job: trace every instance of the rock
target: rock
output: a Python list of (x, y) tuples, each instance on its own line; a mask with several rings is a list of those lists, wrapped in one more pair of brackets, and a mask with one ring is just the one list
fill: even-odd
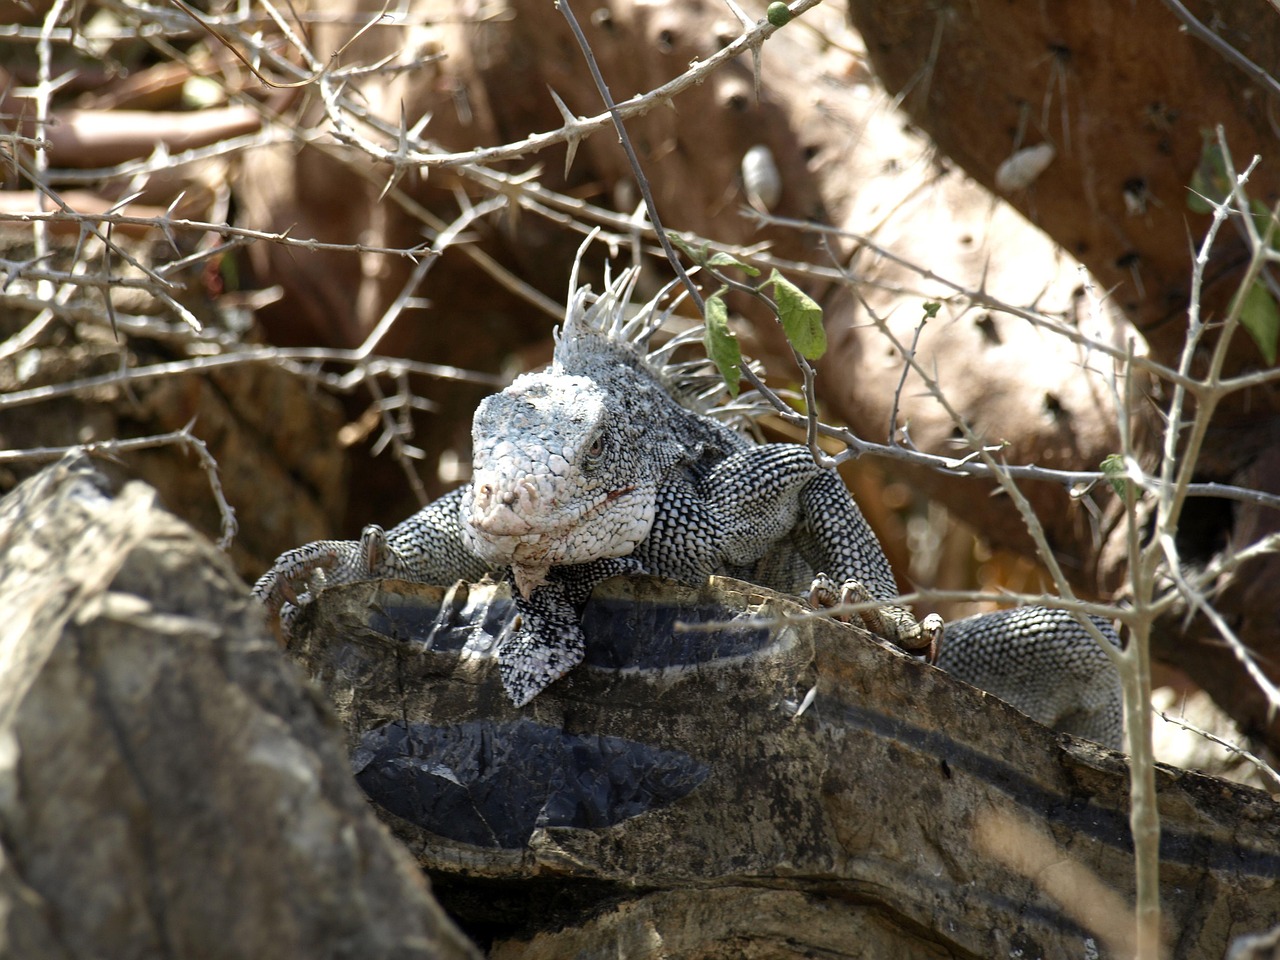
[[(441, 902), (495, 958), (714, 957), (1131, 956), (1133, 878), (1125, 756), (1042, 727), (996, 699), (834, 621), (809, 617), (788, 598), (722, 578), (700, 590), (632, 577), (601, 585), (585, 612), (587, 661), (520, 710), (502, 694), (491, 647), (510, 619), (504, 587), (459, 584), (450, 590), (385, 580), (328, 589), (300, 618), (291, 650), (339, 707), (358, 780), (430, 875)], [(1280, 807), (1263, 793), (1199, 775), (1161, 767), (1158, 778), (1164, 834), (1161, 880), (1173, 956), (1220, 958), (1233, 937), (1280, 922)]]
[(65, 460), (22, 484), (0, 504), (0, 708), (0, 956), (22, 958), (272, 957), (277, 958), (473, 958), (479, 955), (442, 913), (412, 861), (375, 820), (350, 778), (339, 732), (329, 709), (269, 639), (260, 612), (224, 557), (186, 525), (156, 507), (154, 491), (135, 481), (114, 497), (87, 460)]

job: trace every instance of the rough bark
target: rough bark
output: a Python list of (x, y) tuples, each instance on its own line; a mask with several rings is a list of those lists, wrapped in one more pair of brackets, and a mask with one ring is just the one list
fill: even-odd
[[(598, 589), (584, 614), (588, 660), (521, 711), (506, 703), (489, 650), (510, 614), (501, 587), (460, 585), (450, 590), (387, 581), (332, 588), (303, 617), (292, 650), (338, 706), (352, 748), (357, 779), (429, 873), (446, 908), (497, 957), (829, 957), (1127, 956), (1133, 879), (1125, 758), (1090, 743), (1050, 732), (1000, 702), (843, 624), (814, 618), (744, 625), (742, 617), (771, 618), (801, 612), (793, 601), (721, 578), (700, 591), (637, 577), (612, 581)], [(1275, 924), (1279, 808), (1264, 793), (1164, 767), (1158, 776), (1164, 834), (1162, 880), (1173, 956), (1219, 958), (1233, 937)], [(726, 622), (732, 626), (681, 632), (673, 623)]]
[(223, 557), (197, 533), (157, 507), (154, 490), (131, 482), (114, 498), (84, 460), (64, 461), (23, 484), (0, 504), (0, 665), (0, 955), (18, 960), (112, 957), (475, 958), (478, 954), (439, 910), (413, 863), (377, 823), (352, 783), (333, 715), (269, 639), (258, 608)]

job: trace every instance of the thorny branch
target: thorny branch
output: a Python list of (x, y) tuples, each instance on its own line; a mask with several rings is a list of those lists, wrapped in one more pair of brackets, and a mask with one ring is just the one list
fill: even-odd
[[(152, 228), (172, 237), (176, 231), (188, 230), (247, 241), (262, 241), (312, 252), (329, 251), (382, 254), (412, 259), (437, 253), (426, 242), (406, 249), (359, 243), (336, 243), (292, 236), (287, 232), (266, 232), (221, 223), (166, 216), (139, 217), (121, 213), (81, 213), (69, 208), (53, 211), (19, 213), (0, 211), (0, 222), (27, 223), (39, 222), (138, 226)], [(160, 277), (191, 265), (189, 260), (177, 260), (155, 269)], [(27, 276), (34, 276), (28, 267), (18, 271)], [(65, 282), (76, 282), (71, 275), (66, 275)], [(125, 278), (112, 278), (114, 282), (124, 282)], [(3, 265), (10, 266), (8, 261), (0, 261)]]
[(0, 463), (39, 462), (51, 462), (73, 452), (82, 452), (88, 455), (114, 458), (126, 453), (170, 445), (180, 445), (195, 454), (208, 480), (210, 491), (218, 507), (222, 526), (218, 546), (224, 550), (229, 549), (238, 529), (234, 508), (227, 500), (221, 484), (217, 463), (205, 443), (191, 432), (193, 424), (189, 423), (181, 430), (139, 438), (106, 440), (68, 446), (0, 450)]
[(1182, 717), (1170, 716), (1167, 711), (1156, 711), (1157, 715), (1166, 722), (1184, 729), (1221, 746), (1229, 752), (1239, 756), (1251, 764), (1280, 788), (1280, 772), (1249, 750), (1212, 732), (1194, 724)]
[(610, 116), (642, 195), (650, 224), (657, 234), (657, 238), (670, 264), (700, 312), (705, 313), (705, 307), (699, 290), (685, 270), (664, 229), (648, 179), (645, 175), (637, 153), (627, 133), (621, 112), (614, 101), (587, 40), (573, 13), (569, 0), (556, 0), (557, 5), (570, 27), (582, 51), (593, 79)]
[(1273, 96), (1280, 95), (1280, 83), (1268, 72), (1250, 59), (1198, 19), (1189, 10), (1180, 0), (1161, 0), (1165, 4), (1192, 34), (1210, 46), (1227, 60), (1245, 73), (1255, 83)]

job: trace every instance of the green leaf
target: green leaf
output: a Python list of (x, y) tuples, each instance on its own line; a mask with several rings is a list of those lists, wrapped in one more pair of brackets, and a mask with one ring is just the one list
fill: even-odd
[(811, 361), (822, 357), (827, 348), (822, 309), (814, 300), (785, 278), (775, 268), (765, 285), (772, 284), (779, 316), (787, 339), (800, 354)]
[(1214, 206), (1226, 198), (1231, 191), (1232, 186), (1221, 147), (1215, 134), (1207, 130), (1202, 130), (1203, 145), (1200, 159), (1190, 181), (1187, 205), (1192, 212), (1203, 214), (1212, 213)]
[(709, 254), (709, 245), (705, 243), (698, 248), (674, 231), (669, 230), (665, 232), (670, 242), (681, 251), (696, 265), (705, 265)]
[(1119, 497), (1124, 497), (1128, 486), (1126, 464), (1123, 456), (1119, 454), (1111, 454), (1104, 458), (1100, 466), (1109, 483)]
[(1280, 337), (1280, 311), (1262, 279), (1257, 279), (1245, 294), (1240, 313), (1240, 321), (1255, 341), (1269, 366), (1275, 366), (1277, 355), (1277, 342)]
[(735, 334), (729, 329), (727, 307), (723, 295), (726, 288), (722, 288), (705, 300), (705, 323), (704, 342), (707, 354), (719, 371), (732, 397), (738, 397), (741, 375), (741, 350)]
[(923, 308), (924, 314), (927, 319), (931, 319), (936, 318), (941, 306), (941, 303), (932, 301), (924, 302)]
[(708, 259), (706, 263), (707, 267), (730, 266), (739, 269), (750, 276), (755, 277), (760, 275), (760, 270), (724, 252), (717, 252)]

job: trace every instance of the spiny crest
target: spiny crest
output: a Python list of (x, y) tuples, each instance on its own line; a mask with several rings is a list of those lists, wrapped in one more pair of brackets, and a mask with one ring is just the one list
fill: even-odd
[(606, 267), (605, 290), (596, 296), (588, 285), (577, 285), (577, 266), (575, 262), (563, 329), (557, 332), (555, 358), (558, 363), (574, 368), (598, 358), (608, 357), (638, 367), (659, 382), (680, 405), (696, 413), (720, 419), (741, 430), (748, 430), (757, 418), (773, 410), (755, 391), (745, 392), (732, 401), (714, 364), (702, 354), (693, 360), (676, 362), (673, 357), (683, 346), (702, 343), (702, 328), (696, 326), (683, 331), (655, 348), (650, 346), (655, 333), (665, 324), (686, 295), (684, 291), (671, 299), (664, 308), (659, 306), (680, 282), (674, 279), (643, 305), (633, 305), (632, 299), (640, 274), (640, 267), (629, 267), (612, 279)]

